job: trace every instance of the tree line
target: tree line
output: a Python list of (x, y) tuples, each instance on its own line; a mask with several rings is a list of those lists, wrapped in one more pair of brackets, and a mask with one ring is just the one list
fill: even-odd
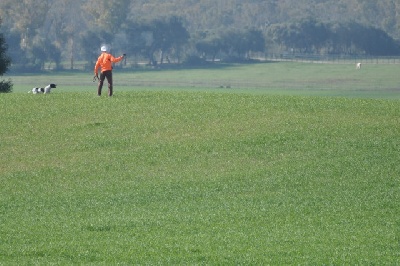
[[(374, 1), (332, 0), (321, 1), (307, 0), (276, 1), (272, 0), (223, 0), (219, 1), (205, 0), (174, 0), (168, 1), (118, 0), (3, 0), (0, 3), (0, 18), (4, 19), (1, 28), (8, 46), (8, 53), (12, 60), (14, 70), (39, 70), (45, 68), (45, 62), (51, 62), (57, 69), (67, 64), (72, 70), (76, 62), (84, 60), (88, 67), (92, 66), (99, 53), (99, 47), (103, 44), (109, 45), (113, 52), (120, 53), (124, 52), (146, 61), (152, 65), (174, 62), (196, 64), (221, 58), (228, 60), (247, 60), (256, 52), (281, 53), (286, 51), (307, 53), (328, 54), (400, 55), (399, 43), (391, 36), (400, 36), (396, 30), (399, 24), (392, 11), (400, 10), (400, 4), (391, 0)], [(357, 11), (357, 21), (351, 19), (347, 8)], [(378, 27), (371, 22), (376, 21), (376, 15), (388, 15), (383, 18)], [(367, 13), (372, 20), (366, 20)], [(382, 4), (384, 1), (390, 8)]]
[(286, 50), (317, 54), (325, 53), (326, 54), (341, 54), (349, 55), (353, 54), (379, 56), (398, 55), (400, 52), (400, 44), (384, 31), (371, 26), (366, 26), (355, 22), (329, 23), (323, 23), (312, 18), (308, 18), (292, 23), (286, 23), (273, 25), (268, 28), (267, 36), (273, 40), (272, 43), (291, 48)]

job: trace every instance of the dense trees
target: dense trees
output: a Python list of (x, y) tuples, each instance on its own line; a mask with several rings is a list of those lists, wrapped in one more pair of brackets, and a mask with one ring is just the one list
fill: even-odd
[(224, 54), (231, 58), (247, 59), (250, 55), (251, 52), (261, 52), (265, 50), (265, 39), (261, 31), (252, 29), (246, 30), (234, 29), (230, 28), (218, 33), (211, 33), (205, 32), (196, 38), (197, 39), (195, 47), (202, 57), (214, 61), (218, 54)]
[(187, 30), (184, 26), (180, 17), (172, 16), (146, 21), (128, 21), (123, 28), (123, 32), (118, 36), (119, 38), (118, 45), (130, 54), (138, 55), (142, 55), (148, 60), (149, 64), (155, 65), (159, 62), (162, 64), (167, 57), (167, 62), (170, 56), (174, 56), (179, 61), (183, 47), (189, 40), (190, 36)]
[(288, 50), (304, 53), (316, 53), (347, 54), (365, 54), (377, 56), (394, 55), (400, 53), (400, 45), (384, 31), (373, 27), (368, 27), (355, 22), (343, 23), (323, 23), (319, 22), (314, 19), (305, 19), (294, 23), (284, 23), (271, 26), (268, 31), (267, 36), (276, 43), (284, 47)]
[(351, 0), (222, 0), (218, 1), (210, 0), (134, 0), (1, 0), (0, 5), (0, 16), (3, 20), (2, 30), (9, 45), (9, 53), (13, 60), (13, 69), (44, 69), (49, 64), (57, 68), (68, 65), (72, 70), (76, 61), (86, 61), (89, 68), (93, 64), (101, 44), (108, 44), (114, 52), (126, 52), (146, 60), (151, 64), (162, 63), (172, 60), (179, 62), (188, 56), (196, 56), (213, 60), (218, 57), (244, 59), (258, 51), (262, 52), (279, 53), (291, 50), (309, 53), (342, 53), (349, 54), (390, 55), (399, 53), (398, 45), (393, 38), (400, 38), (400, 2), (392, 0), (369, 1)]

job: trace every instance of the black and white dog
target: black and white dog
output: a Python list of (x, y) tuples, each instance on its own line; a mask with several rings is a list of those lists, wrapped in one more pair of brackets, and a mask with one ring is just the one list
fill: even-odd
[(37, 87), (33, 88), (30, 92), (34, 94), (38, 94), (42, 93), (46, 94), (51, 92), (51, 89), (56, 88), (56, 84), (50, 84), (46, 86), (47, 87), (41, 88)]

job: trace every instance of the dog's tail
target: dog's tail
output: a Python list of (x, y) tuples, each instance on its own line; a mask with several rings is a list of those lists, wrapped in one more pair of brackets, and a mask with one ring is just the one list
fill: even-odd
[(28, 93), (32, 93), (32, 90), (31, 90), (29, 91), (28, 92)]

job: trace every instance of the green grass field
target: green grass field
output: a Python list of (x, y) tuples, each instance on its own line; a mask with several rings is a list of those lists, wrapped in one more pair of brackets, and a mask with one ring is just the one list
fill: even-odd
[[(374, 72), (382, 81), (371, 81), (362, 89), (363, 79), (359, 77), (359, 90), (344, 86), (323, 88), (329, 72), (340, 71), (340, 66), (331, 66), (314, 76), (320, 65), (282, 64), (276, 73), (293, 72), (292, 80), (315, 80), (316, 84), (278, 89), (278, 75), (270, 79), (277, 89), (253, 86), (218, 90), (213, 86), (222, 80), (240, 80), (240, 70), (254, 74), (253, 84), (270, 80), (255, 72), (255, 68), (279, 68), (279, 64), (263, 64), (222, 69), (193, 71), (193, 80), (214, 74), (217, 81), (211, 86), (130, 86), (123, 80), (150, 80), (151, 76), (160, 81), (179, 76), (189, 78), (191, 71), (168, 71), (133, 73), (114, 73), (118, 81), (115, 97), (97, 97), (89, 74), (50, 74), (46, 76), (15, 76), (15, 93), (0, 95), (2, 110), (0, 117), (0, 265), (88, 264), (93, 265), (155, 265), (392, 265), (400, 265), (400, 138), (400, 107), (397, 95), (392, 92), (398, 77), (384, 78), (393, 66), (370, 66), (369, 75), (352, 71), (353, 75), (368, 76)], [(49, 78), (61, 85), (50, 95), (33, 95), (24, 93), (33, 81), (48, 83)], [(381, 82), (382, 86), (373, 90)]]

